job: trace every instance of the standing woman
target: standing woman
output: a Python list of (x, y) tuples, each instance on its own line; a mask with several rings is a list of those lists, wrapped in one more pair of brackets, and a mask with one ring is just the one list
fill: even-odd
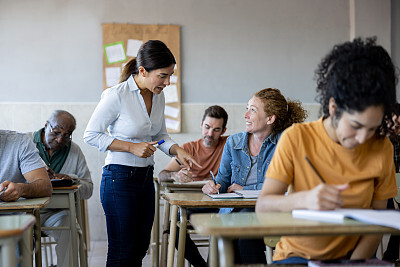
[(141, 266), (150, 242), (150, 234), (154, 218), (154, 199), (153, 172), (155, 145), (160, 140), (166, 141), (157, 147), (167, 155), (175, 155), (183, 165), (189, 168), (194, 164), (198, 165), (191, 155), (174, 143), (167, 134), (164, 117), (165, 102), (163, 89), (170, 84), (170, 77), (173, 73), (176, 62), (172, 53), (163, 42), (156, 40), (150, 40), (143, 44), (138, 52), (137, 58), (131, 60), (124, 67), (119, 84), (104, 91), (84, 133), (84, 141), (90, 145), (97, 147), (100, 151), (108, 151), (103, 170), (100, 192), (101, 201), (106, 217), (108, 240), (107, 266)]

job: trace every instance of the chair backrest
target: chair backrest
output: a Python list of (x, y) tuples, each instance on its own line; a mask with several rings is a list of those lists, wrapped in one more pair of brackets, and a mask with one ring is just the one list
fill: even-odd
[(396, 197), (394, 198), (397, 203), (400, 203), (400, 187), (399, 189), (400, 185), (400, 173), (396, 173), (396, 179), (397, 191), (398, 193)]

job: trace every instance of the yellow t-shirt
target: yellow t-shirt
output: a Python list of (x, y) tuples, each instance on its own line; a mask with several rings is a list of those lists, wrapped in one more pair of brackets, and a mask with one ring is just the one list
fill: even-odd
[[(305, 156), (309, 157), (311, 161), (328, 184), (342, 184), (349, 183), (350, 188), (342, 192), (344, 208), (371, 208), (372, 200), (385, 200), (397, 195), (395, 176), (395, 168), (393, 160), (393, 148), (388, 138), (374, 136), (363, 144), (352, 149), (348, 149), (333, 141), (326, 132), (321, 118), (317, 121), (301, 124), (296, 124), (286, 130), (282, 135), (279, 141), (273, 158), (266, 174), (267, 177), (282, 181), (287, 184), (293, 184), (293, 192), (309, 190), (321, 183), (321, 181), (306, 161)], [(328, 236), (326, 237), (282, 237), (275, 250), (274, 260), (280, 260), (290, 257), (298, 256), (309, 259), (332, 259), (344, 257), (354, 249), (360, 236)]]

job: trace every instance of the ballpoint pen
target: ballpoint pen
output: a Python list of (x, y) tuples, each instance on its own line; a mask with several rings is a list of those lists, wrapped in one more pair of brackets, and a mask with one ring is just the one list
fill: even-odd
[(162, 140), (161, 140), (156, 144), (153, 146), (157, 147), (165, 142), (163, 138)]
[(7, 190), (7, 186), (5, 187), (0, 191), (0, 195), (1, 195)]
[(306, 156), (305, 157), (306, 160), (312, 168), (319, 178), (323, 183), (326, 183), (325, 179), (322, 177), (315, 167), (311, 162), (309, 158)]
[[(215, 178), (212, 171), (210, 169), (210, 172), (212, 179), (215, 184), (216, 186), (217, 184)], [(219, 194), (219, 189), (217, 193)]]

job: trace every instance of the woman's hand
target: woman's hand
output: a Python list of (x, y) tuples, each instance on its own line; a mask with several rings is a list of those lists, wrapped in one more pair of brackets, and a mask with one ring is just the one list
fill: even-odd
[(241, 186), (235, 183), (232, 184), (232, 185), (228, 187), (227, 192), (230, 193), (235, 192), (233, 191), (243, 190), (243, 186)]
[(202, 188), (202, 192), (208, 194), (214, 194), (218, 193), (221, 186), (220, 184), (215, 184), (214, 181), (210, 181), (206, 183)]
[(307, 208), (313, 210), (330, 210), (342, 207), (343, 203), (343, 198), (342, 200), (341, 192), (349, 188), (349, 184), (334, 185), (324, 184), (320, 184), (311, 190), (307, 194), (305, 201)]
[(178, 146), (179, 145), (174, 144), (170, 149), (170, 154), (176, 155), (177, 158), (182, 165), (183, 165), (189, 170), (192, 168), (193, 164), (194, 164), (200, 168), (202, 168), (202, 166), (198, 163), (195, 160), (192, 155), (187, 152), (183, 149)]
[(153, 146), (158, 143), (155, 141), (153, 142), (148, 142), (134, 143), (130, 143), (129, 150), (130, 153), (138, 157), (143, 158), (147, 158), (152, 156), (157, 149)]

